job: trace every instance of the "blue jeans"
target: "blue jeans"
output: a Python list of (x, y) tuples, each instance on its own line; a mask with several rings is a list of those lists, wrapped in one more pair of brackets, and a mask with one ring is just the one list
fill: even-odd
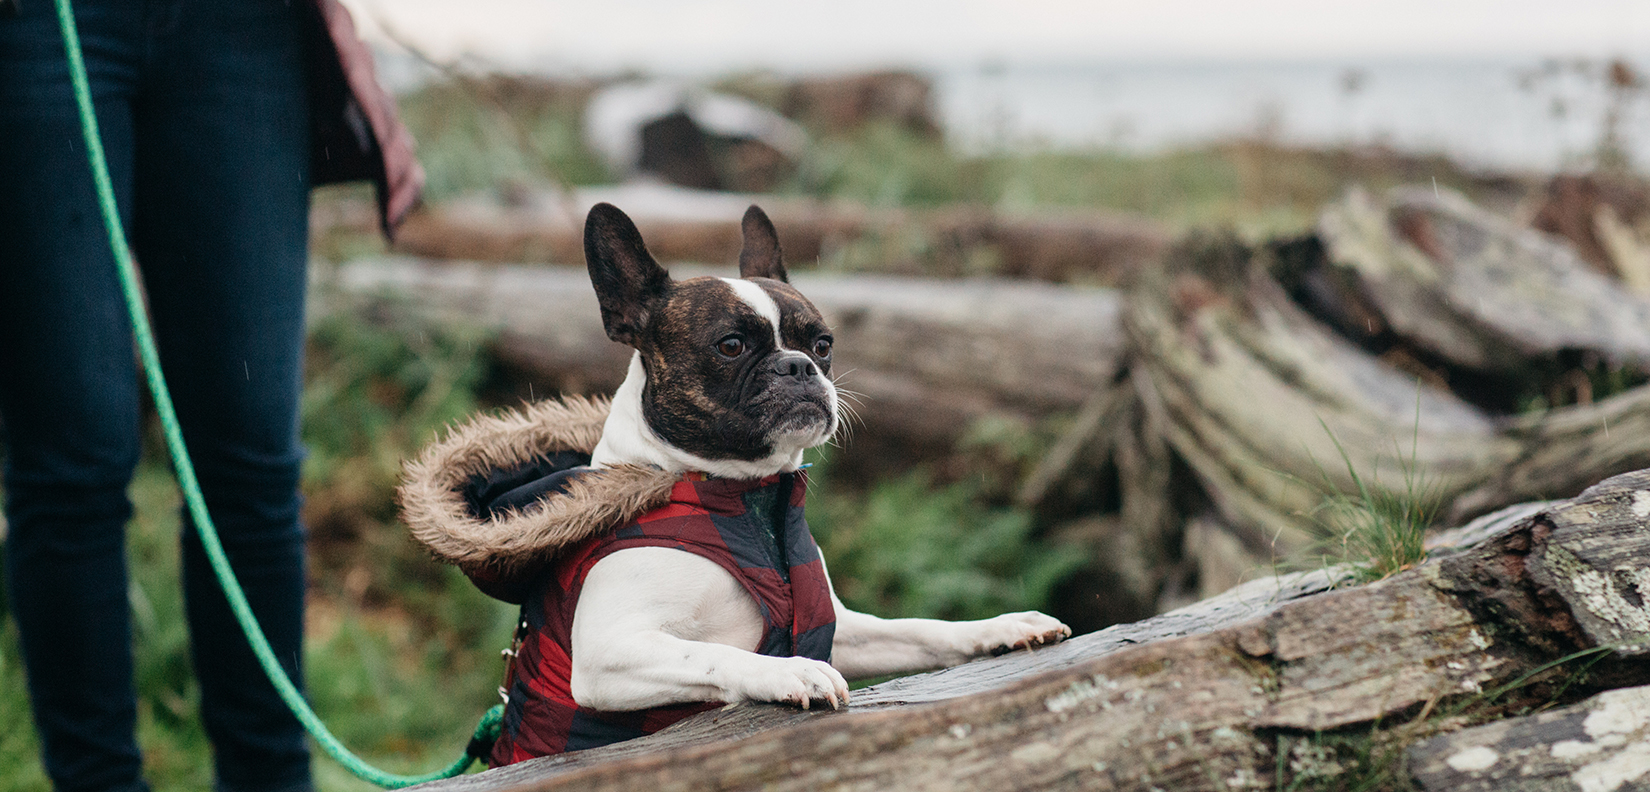
[[(307, 253), (308, 109), (300, 5), (278, 0), (76, 0), (77, 16), (118, 203), (141, 268), (164, 367), (209, 506), (235, 569), (278, 656), (296, 678), (300, 671), (305, 571), (297, 489), (302, 451), (298, 438)], [(136, 741), (124, 527), (132, 512), (126, 491), (140, 452), (141, 392), (128, 325), (97, 204), (51, 0), (23, 0), (20, 18), (0, 18), (0, 421), (3, 425), (8, 602), (17, 621), (46, 772), (59, 790), (144, 790)], [(254, 659), (213, 577), (186, 514), (182, 545), (184, 594), (204, 724), (214, 746), (218, 787), (233, 790), (303, 789), (310, 781), (307, 742)]]

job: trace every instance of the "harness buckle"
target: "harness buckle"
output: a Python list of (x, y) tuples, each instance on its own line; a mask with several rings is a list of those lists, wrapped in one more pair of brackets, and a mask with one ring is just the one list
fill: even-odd
[(503, 684), (496, 689), (504, 704), (509, 706), (509, 689), (515, 684), (516, 665), (521, 647), (530, 630), (529, 622), (522, 617), (518, 622), (511, 644), (508, 648), (501, 650), (501, 658), (504, 664)]

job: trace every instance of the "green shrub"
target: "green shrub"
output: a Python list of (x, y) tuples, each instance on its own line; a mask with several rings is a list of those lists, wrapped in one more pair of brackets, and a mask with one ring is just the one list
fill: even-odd
[(919, 470), (880, 483), (863, 493), (831, 489), (827, 464), (815, 472), (808, 513), (810, 525), (825, 557), (837, 593), (849, 607), (883, 617), (984, 618), (1007, 612), (1045, 607), (1053, 585), (1083, 561), (1074, 549), (1043, 544), (1030, 538), (1031, 518), (1025, 511), (987, 504), (975, 487), (965, 482), (936, 487), (929, 473)]
[(527, 78), (491, 77), (431, 83), (400, 98), (401, 116), (418, 141), (418, 155), (427, 175), (425, 199), (439, 201), (474, 190), (489, 190), (506, 183), (539, 182), (574, 185), (603, 183), (611, 178), (600, 160), (582, 141), (582, 93), (564, 93)]

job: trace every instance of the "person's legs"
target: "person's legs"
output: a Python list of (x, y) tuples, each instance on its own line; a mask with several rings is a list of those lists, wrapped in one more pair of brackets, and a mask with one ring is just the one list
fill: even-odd
[[(50, 3), (24, 3), (21, 18), (0, 21), (0, 422), (4, 430), (6, 507), (5, 573), (12, 613), (17, 622), (46, 772), (58, 790), (141, 790), (141, 759), (133, 734), (135, 715), (123, 528), (132, 511), (125, 492), (138, 455), (139, 398), (130, 336), (70, 87), (64, 50)], [(121, 207), (128, 208), (132, 150), (130, 105), (141, 15), (127, 3), (78, 2), (80, 26), (106, 149)]]
[[(135, 227), (163, 362), (210, 512), (239, 579), (278, 658), (300, 686), (305, 574), (298, 490), (301, 448), (297, 431), (304, 333), (309, 175), (308, 105), (298, 5), (276, 0), (151, 0), (176, 9), (154, 38), (145, 91), (136, 106)], [(309, 785), (308, 749), (301, 727), (267, 680), (226, 603), (188, 516), (183, 541), (184, 583), (195, 670), (202, 688), (202, 715), (216, 752), (219, 788), (233, 790), (282, 790)]]

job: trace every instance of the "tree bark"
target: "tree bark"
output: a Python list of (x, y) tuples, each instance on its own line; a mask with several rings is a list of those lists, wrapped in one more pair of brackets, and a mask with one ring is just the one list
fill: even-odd
[[(1590, 481), (1650, 464), (1650, 387), (1637, 387), (1590, 403), (1502, 417), (1463, 399), (1440, 379), (1396, 353), (1379, 357), (1334, 328), (1365, 311), (1355, 304), (1330, 323), (1307, 311), (1274, 276), (1287, 266), (1276, 248), (1253, 250), (1232, 238), (1206, 235), (1190, 238), (1167, 256), (1163, 266), (1145, 271), (1127, 293), (1125, 316), (1134, 368), (1144, 372), (1165, 410), (1164, 432), (1176, 455), (1192, 469), (1229, 530), (1257, 563), (1310, 546), (1325, 532), (1313, 518), (1329, 493), (1358, 493), (1354, 472), (1367, 483), (1437, 498), (1446, 521), (1457, 522), (1520, 500), (1577, 492)], [(1374, 273), (1343, 294), (1375, 294), (1377, 318), (1413, 311), (1416, 320), (1406, 326), (1420, 337), (1430, 333), (1435, 351), (1459, 361), (1500, 359), (1497, 355), (1550, 353), (1582, 342), (1601, 355), (1632, 362), (1644, 327), (1618, 334), (1611, 329), (1650, 309), (1621, 293), (1601, 291), (1592, 273), (1555, 275), (1554, 244), (1530, 239), (1447, 200), (1427, 207), (1445, 240), (1480, 239), (1475, 258), (1451, 253), (1454, 269), (1420, 272), (1422, 254), (1406, 248), (1379, 260), (1365, 243), (1358, 274)], [(1478, 291), (1502, 311), (1447, 311), (1436, 306), (1463, 301), (1463, 284), (1482, 284), (1526, 267), (1537, 272), (1512, 288)], [(1371, 234), (1392, 224), (1356, 214), (1373, 211), (1355, 195), (1340, 211), (1357, 216)], [(1520, 337), (1506, 323), (1523, 323)]]
[(1526, 372), (1534, 360), (1553, 357), (1566, 350), (1591, 350), (1613, 364), (1650, 365), (1650, 302), (1627, 291), (1621, 282), (1591, 269), (1570, 245), (1477, 207), (1458, 194), (1413, 187), (1397, 189), (1378, 197), (1358, 189), (1325, 210), (1319, 228), (1332, 264), (1353, 272), (1362, 293), (1371, 299), (1387, 324), (1400, 335), (1452, 363), (1480, 371)]
[[(1375, 584), (1331, 591), (1335, 570), (1250, 582), (1217, 599), (1143, 622), (1082, 636), (1048, 649), (1013, 654), (860, 690), (846, 712), (805, 712), (773, 705), (741, 705), (698, 716), (671, 730), (616, 746), (537, 760), (427, 786), (446, 790), (757, 789), (793, 790), (852, 789), (1020, 790), (1064, 788), (1213, 790), (1286, 788), (1305, 780), (1337, 783), (1345, 762), (1313, 737), (1326, 732), (1354, 733), (1397, 722), (1384, 739), (1406, 741), (1558, 697), (1570, 679), (1558, 660), (1589, 648), (1602, 658), (1591, 677), (1618, 688), (1650, 681), (1650, 610), (1637, 592), (1650, 582), (1650, 470), (1606, 480), (1573, 500), (1545, 505), (1529, 516), (1506, 515), (1476, 546), (1443, 548), (1433, 561)], [(1425, 742), (1415, 750), (1415, 773), (1423, 778), (1462, 751)], [(1612, 772), (1638, 779), (1650, 757), (1623, 749)], [(1576, 740), (1574, 728), (1547, 731), (1557, 740)], [(1629, 734), (1644, 727), (1637, 722), (1607, 732)], [(1588, 749), (1551, 744), (1549, 754)]]
[(1252, 252), (1233, 238), (1203, 236), (1190, 239), (1170, 254), (1163, 267), (1146, 272), (1128, 293), (1125, 322), (1135, 354), (1132, 358), (1163, 404), (1165, 434), (1176, 455), (1188, 464), (1239, 541), (1258, 562), (1306, 548), (1321, 535), (1312, 517), (1328, 492), (1358, 492), (1350, 470), (1390, 487), (1401, 487), (1402, 465), (1412, 465), (1414, 476), (1446, 497), (1485, 483), (1495, 469), (1511, 464), (1523, 451), (1517, 442), (1500, 434), (1492, 418), (1446, 391), (1384, 364), (1328, 328), (1292, 301)]
[(1607, 691), (1574, 706), (1471, 728), (1423, 741), (1409, 749), (1409, 760), (1420, 788), (1431, 792), (1594, 792), (1598, 790), (1640, 791), (1650, 789), (1650, 685)]

